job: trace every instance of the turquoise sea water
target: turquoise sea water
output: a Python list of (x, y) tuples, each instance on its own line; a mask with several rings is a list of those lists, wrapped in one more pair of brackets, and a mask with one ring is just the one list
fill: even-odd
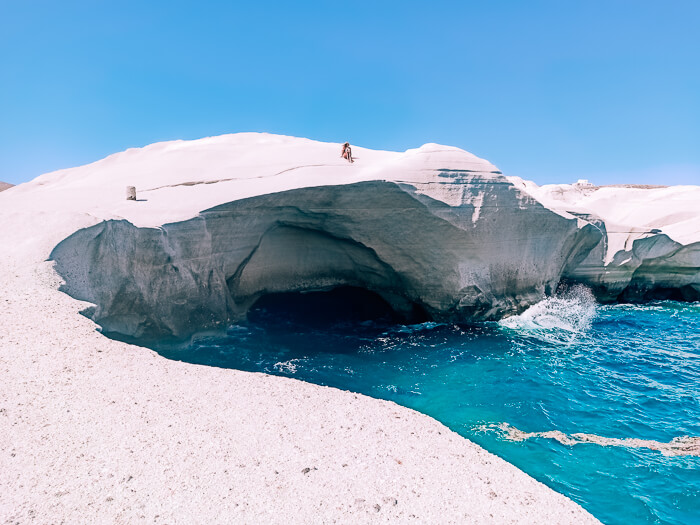
[(691, 524), (700, 522), (700, 303), (661, 302), (643, 305), (597, 305), (587, 290), (579, 288), (536, 305), (522, 315), (497, 323), (469, 326), (429, 323), (406, 326), (393, 323), (374, 309), (358, 313), (356, 304), (344, 309), (303, 296), (287, 297), (254, 310), (246, 324), (231, 326), (225, 335), (197, 338), (187, 346), (158, 348), (165, 357), (203, 364), (282, 375), (387, 399), (428, 414), (582, 505), (603, 522), (612, 524), (653, 523)]

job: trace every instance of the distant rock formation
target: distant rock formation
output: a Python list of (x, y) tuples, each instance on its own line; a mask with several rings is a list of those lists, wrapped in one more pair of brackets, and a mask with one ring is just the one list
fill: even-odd
[(523, 187), (550, 209), (580, 217), (599, 228), (604, 235), (584, 260), (564, 271), (561, 278), (590, 286), (599, 300), (609, 302), (613, 301), (634, 302), (661, 299), (700, 301), (700, 206), (700, 186), (679, 186), (675, 187), (627, 185), (580, 188), (575, 185), (554, 185), (539, 187), (521, 181)]
[(0, 180), (0, 192), (1, 192), (10, 188), (14, 186), (13, 184), (2, 182)]
[[(185, 142), (160, 143), (114, 155), (96, 163), (43, 176), (25, 185), (11, 200), (18, 206), (41, 206), (42, 213), (55, 213), (76, 232), (57, 244), (51, 255), (70, 295), (94, 304), (87, 313), (106, 330), (136, 337), (181, 337), (243, 318), (258, 299), (272, 293), (326, 291), (343, 286), (361, 287), (379, 295), (407, 320), (418, 317), (465, 322), (496, 319), (520, 312), (554, 292), (562, 282), (587, 283), (602, 300), (640, 300), (657, 296), (694, 298), (700, 289), (698, 211), (680, 201), (698, 202), (700, 188), (690, 187), (674, 194), (656, 195), (669, 189), (601, 188), (588, 184), (543, 186), (502, 175), (494, 165), (460, 149), (432, 144), (398, 154), (353, 147), (357, 161), (352, 165), (340, 158), (340, 145), (264, 134), (239, 134)], [(646, 209), (648, 199), (669, 199), (666, 214)], [(124, 201), (123, 187), (136, 184), (140, 201)], [(49, 197), (62, 192), (70, 202)]]

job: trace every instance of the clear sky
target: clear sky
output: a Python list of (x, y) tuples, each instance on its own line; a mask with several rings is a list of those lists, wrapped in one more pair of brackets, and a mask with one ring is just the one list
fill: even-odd
[(47, 171), (88, 163), (123, 149), (165, 140), (200, 137), (242, 131), (263, 131), (400, 151), (432, 141), (461, 147), (495, 163), (505, 173), (545, 183), (589, 178), (594, 183), (700, 184), (700, 0), (522, 0), (363, 2), (200, 1), (0, 0), (0, 180), (18, 184)]

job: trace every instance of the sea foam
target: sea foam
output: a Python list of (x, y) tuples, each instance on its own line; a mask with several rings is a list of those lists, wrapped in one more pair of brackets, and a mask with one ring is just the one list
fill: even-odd
[(588, 330), (596, 314), (596, 302), (593, 294), (589, 288), (581, 285), (574, 285), (551, 297), (547, 298), (532, 306), (521, 314), (505, 318), (498, 323), (501, 327), (551, 343), (570, 343)]
[(495, 425), (486, 425), (476, 428), (482, 431), (495, 430), (502, 434), (503, 438), (510, 441), (523, 441), (534, 438), (551, 439), (568, 446), (583, 444), (594, 444), (602, 446), (612, 446), (630, 448), (644, 448), (657, 451), (666, 456), (680, 456), (685, 455), (700, 456), (700, 436), (678, 436), (667, 442), (637, 438), (613, 438), (587, 433), (566, 434), (557, 430), (538, 432), (526, 432), (506, 423)]

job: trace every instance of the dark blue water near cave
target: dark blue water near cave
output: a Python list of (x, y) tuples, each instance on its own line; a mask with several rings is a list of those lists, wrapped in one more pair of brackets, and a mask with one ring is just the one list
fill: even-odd
[(597, 305), (587, 290), (579, 288), (539, 303), (523, 314), (500, 323), (466, 326), (428, 322), (410, 325), (400, 324), (381, 303), (361, 294), (352, 297), (315, 294), (266, 298), (258, 304), (245, 323), (229, 327), (224, 335), (195, 338), (188, 345), (157, 348), (165, 357), (196, 363), (286, 376), (391, 400), (431, 416), (577, 502), (606, 524), (648, 523), (691, 524), (700, 522), (700, 303), (661, 302), (642, 305)]

